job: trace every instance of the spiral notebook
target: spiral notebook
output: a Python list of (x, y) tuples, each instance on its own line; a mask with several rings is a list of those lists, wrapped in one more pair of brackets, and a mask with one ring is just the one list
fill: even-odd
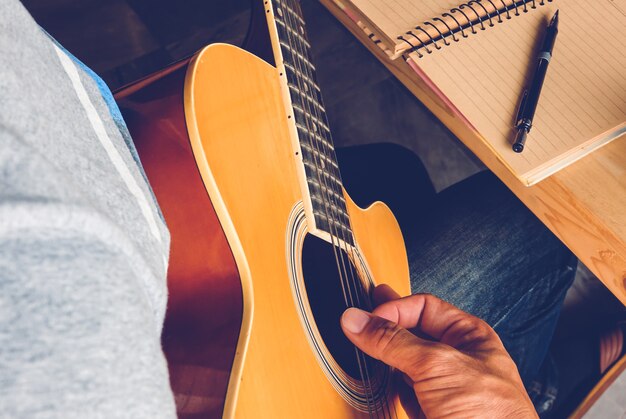
[[(408, 64), (421, 79), (472, 129), (478, 132), (481, 138), (502, 162), (525, 184), (532, 185), (626, 132), (626, 0), (475, 0), (461, 4), (456, 0), (332, 0), (394, 61)], [(559, 35), (525, 152), (518, 154), (512, 151), (513, 125), (522, 93), (529, 82), (536, 63), (536, 55), (549, 21), (558, 8), (560, 19)]]

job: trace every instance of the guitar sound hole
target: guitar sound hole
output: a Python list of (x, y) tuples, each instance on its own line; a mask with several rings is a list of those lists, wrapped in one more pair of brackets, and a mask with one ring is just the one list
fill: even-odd
[[(328, 349), (335, 360), (348, 375), (356, 380), (361, 380), (361, 368), (368, 367), (368, 374), (374, 375), (372, 359), (368, 357), (364, 363), (362, 354), (360, 366), (355, 348), (342, 332), (340, 324), (340, 317), (347, 307), (344, 295), (344, 288), (350, 304), (348, 288), (352, 296), (353, 305), (366, 308), (370, 305), (368, 296), (365, 292), (353, 266), (346, 266), (346, 270), (352, 269), (353, 276), (349, 271), (346, 279), (342, 268), (338, 268), (336, 256), (332, 245), (312, 235), (307, 235), (304, 241), (302, 259), (303, 277), (307, 295), (316, 325)], [(345, 252), (337, 249), (337, 256), (341, 255), (346, 264), (351, 264), (350, 260)], [(343, 275), (344, 287), (339, 273)]]

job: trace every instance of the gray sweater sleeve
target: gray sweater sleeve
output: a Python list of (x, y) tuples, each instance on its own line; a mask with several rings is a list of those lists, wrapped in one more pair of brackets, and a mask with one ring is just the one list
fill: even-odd
[(65, 56), (46, 37), (17, 0), (1, 0), (0, 5), (0, 175), (0, 417), (23, 418), (175, 418), (175, 409), (160, 339), (167, 294), (165, 279), (170, 238), (149, 189), (106, 105), (95, 82)]
[(48, 202), (25, 197), (0, 204), (0, 412), (10, 418), (54, 417), (151, 418), (173, 416), (172, 400), (167, 380), (167, 372), (160, 346), (160, 325), (156, 323), (151, 300), (141, 282), (145, 267), (133, 266), (137, 257), (125, 242), (122, 234), (96, 213), (54, 202)]

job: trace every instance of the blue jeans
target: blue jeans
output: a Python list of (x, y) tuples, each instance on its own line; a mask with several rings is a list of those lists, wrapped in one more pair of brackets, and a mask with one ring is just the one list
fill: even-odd
[(542, 413), (550, 408), (556, 395), (555, 378), (544, 373), (547, 369), (541, 365), (550, 362), (547, 353), (565, 295), (574, 278), (578, 259), (490, 172), (481, 173), (436, 194), (418, 157), (400, 146), (388, 144), (375, 144), (337, 150), (345, 187), (358, 205), (365, 206), (378, 199), (386, 202), (397, 216), (406, 241), (411, 273), (411, 284), (413, 293), (431, 293), (486, 321), (496, 330), (514, 361), (538, 411)]

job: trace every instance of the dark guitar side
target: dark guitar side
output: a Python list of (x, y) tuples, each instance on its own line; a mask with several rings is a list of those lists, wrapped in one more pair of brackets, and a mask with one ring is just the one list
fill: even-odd
[(240, 328), (242, 315), (242, 293), (239, 273), (229, 246), (197, 168), (190, 144), (185, 121), (183, 99), (185, 76), (189, 61), (183, 61), (120, 90), (115, 95), (171, 234), (171, 250), (167, 282), (169, 291), (168, 307), (162, 337), (162, 343), (169, 367), (171, 385), (175, 396), (179, 417), (192, 418), (221, 418)]

